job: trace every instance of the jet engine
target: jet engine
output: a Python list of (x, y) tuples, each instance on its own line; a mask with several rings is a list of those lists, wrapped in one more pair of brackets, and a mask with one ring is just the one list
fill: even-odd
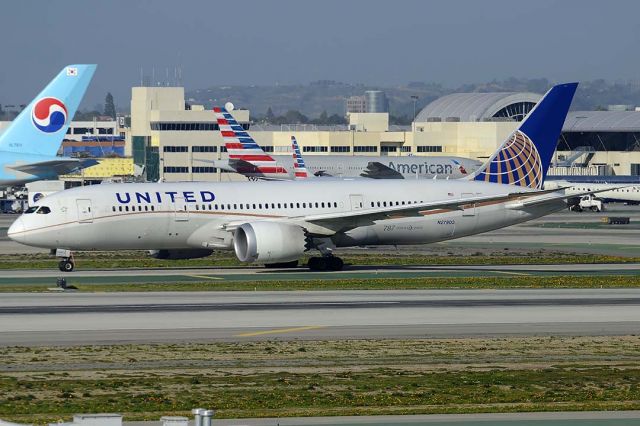
[(148, 253), (151, 257), (158, 259), (167, 260), (192, 259), (206, 257), (210, 256), (213, 252), (213, 250), (207, 249), (163, 249), (159, 250), (149, 250)]
[(299, 226), (266, 221), (246, 223), (238, 227), (234, 232), (233, 244), (235, 253), (238, 259), (243, 262), (275, 263), (288, 262), (298, 260), (309, 247), (309, 242), (304, 229)]

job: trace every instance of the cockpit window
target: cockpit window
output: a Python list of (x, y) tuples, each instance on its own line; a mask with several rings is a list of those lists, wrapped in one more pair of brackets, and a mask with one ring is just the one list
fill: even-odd
[(48, 214), (52, 211), (46, 206), (42, 206), (35, 212), (38, 214)]
[(37, 210), (39, 206), (34, 206), (30, 207), (23, 213), (28, 214), (34, 213)]

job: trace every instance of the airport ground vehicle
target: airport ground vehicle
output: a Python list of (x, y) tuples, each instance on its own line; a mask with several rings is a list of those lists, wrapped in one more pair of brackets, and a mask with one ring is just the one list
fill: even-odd
[(604, 204), (601, 199), (596, 197), (592, 194), (588, 194), (580, 197), (579, 203), (573, 205), (569, 207), (570, 210), (580, 212), (587, 210), (596, 212), (600, 212), (604, 210)]

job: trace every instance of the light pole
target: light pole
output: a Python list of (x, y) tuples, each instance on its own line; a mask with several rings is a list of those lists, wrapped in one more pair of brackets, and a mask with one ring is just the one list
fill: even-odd
[(416, 115), (416, 105), (419, 98), (417, 95), (411, 95), (411, 99), (413, 100), (413, 121), (415, 121)]

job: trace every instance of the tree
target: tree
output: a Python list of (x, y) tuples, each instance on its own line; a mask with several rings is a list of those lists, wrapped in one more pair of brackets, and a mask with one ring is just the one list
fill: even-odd
[(265, 120), (265, 121), (272, 124), (275, 117), (271, 107), (269, 107), (266, 113)]
[(111, 93), (109, 92), (106, 96), (105, 100), (104, 111), (104, 115), (110, 117), (115, 120), (116, 116), (116, 111), (113, 97)]

